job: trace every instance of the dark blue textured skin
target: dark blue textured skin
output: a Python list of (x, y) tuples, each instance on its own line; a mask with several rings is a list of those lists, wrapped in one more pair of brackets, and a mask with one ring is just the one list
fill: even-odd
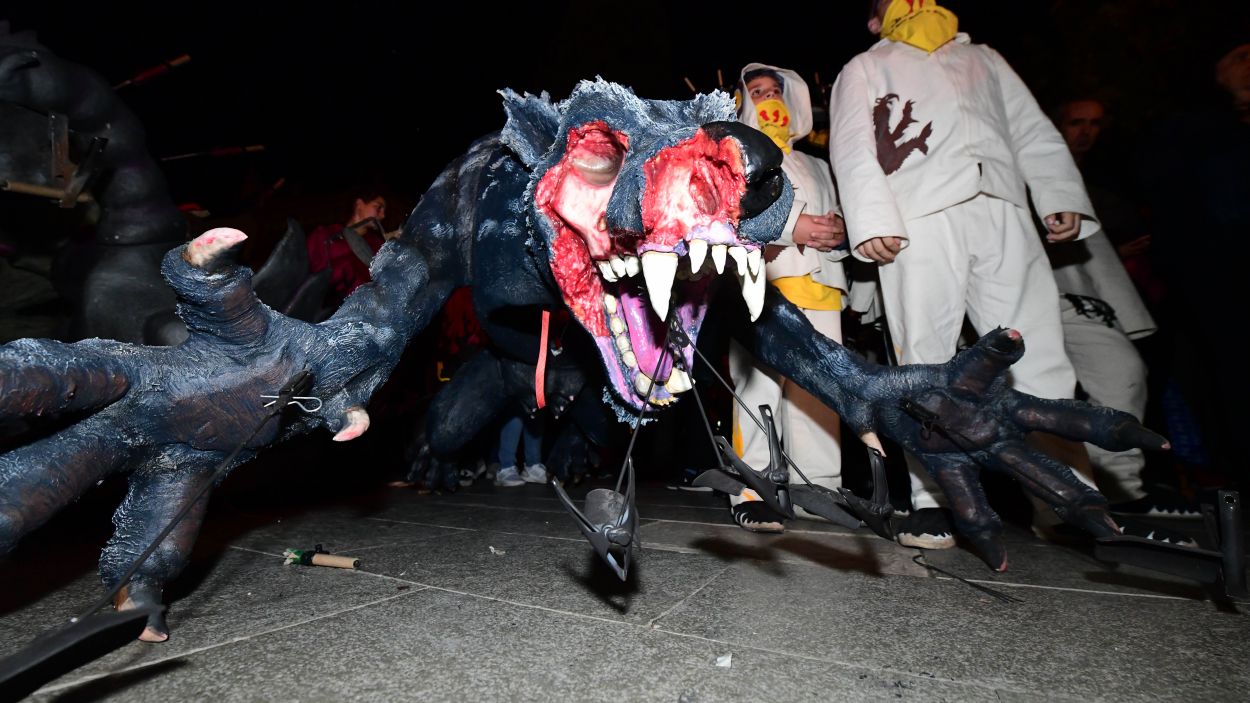
[[(258, 302), (250, 287), (250, 272), (220, 260), (195, 269), (177, 248), (165, 257), (163, 273), (181, 301), (179, 312), (192, 334), (178, 348), (152, 348), (95, 340), (72, 344), (26, 339), (0, 347), (0, 418), (74, 413), (87, 416), (65, 430), (0, 455), (0, 554), (108, 474), (128, 474), (131, 490), (113, 518), (117, 528), (100, 561), (104, 583), (112, 585), (172, 515), (187, 503), (217, 465), (265, 416), (261, 394), (272, 394), (298, 371), (309, 370), (315, 379), (310, 394), (326, 400), (321, 413), (265, 427), (235, 463), (239, 465), (276, 440), (319, 427), (341, 430), (348, 408), (364, 405), (394, 367), (408, 341), (427, 324), (455, 288), (472, 285), (477, 315), (497, 349), (461, 390), (475, 402), (435, 404), (435, 446), (448, 451), (483, 417), (532, 390), (525, 377), (537, 356), (536, 314), (563, 304), (548, 264), (550, 227), (531, 207), (532, 185), (556, 159), (566, 129), (602, 118), (631, 135), (631, 148), (661, 149), (693, 134), (701, 120), (717, 120), (732, 111), (724, 97), (677, 103), (643, 102), (617, 85), (585, 82), (559, 112), (544, 100), (504, 93), (510, 122), (501, 135), (486, 136), (445, 169), (418, 203), (399, 237), (382, 248), (372, 264), (372, 282), (357, 289), (330, 320), (315, 326), (283, 317)], [(997, 519), (980, 496), (975, 471), (961, 451), (898, 412), (900, 398), (911, 397), (941, 412), (943, 424), (967, 435), (970, 451), (1009, 469), (1080, 524), (1105, 532), (1101, 497), (1076, 481), (1068, 469), (1028, 452), (1019, 441), (1027, 429), (1042, 429), (1115, 447), (1160, 444), (1126, 414), (1022, 396), (1007, 389), (1002, 375), (1024, 348), (1003, 330), (986, 336), (976, 348), (944, 366), (876, 367), (814, 331), (800, 312), (770, 288), (763, 314), (755, 325), (742, 324), (737, 335), (765, 361), (837, 409), (856, 431), (879, 431), (924, 457), (955, 503), (961, 525), (995, 559)], [(204, 515), (201, 503), (139, 571), (127, 594), (140, 605), (159, 601), (164, 584), (182, 570)], [(786, 185), (774, 204), (741, 228), (758, 242), (775, 237), (793, 196)], [(567, 359), (603, 374), (592, 348), (574, 333)], [(631, 185), (629, 198), (611, 201), (618, 222), (630, 222), (642, 192)], [(558, 368), (551, 383), (598, 387), (603, 379)], [(575, 402), (601, 430), (607, 415), (584, 389)], [(759, 140), (742, 144), (746, 159), (767, 163), (780, 153), (760, 153)], [(625, 166), (637, 169), (645, 154), (631, 152)], [(744, 322), (742, 311), (722, 310)]]

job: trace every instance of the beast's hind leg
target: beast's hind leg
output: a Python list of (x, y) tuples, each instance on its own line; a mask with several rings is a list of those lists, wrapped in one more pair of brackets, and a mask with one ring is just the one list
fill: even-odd
[(427, 434), (430, 447), (435, 457), (442, 458), (452, 457), (477, 436), (498, 414), (505, 404), (504, 384), (499, 362), (487, 351), (482, 351), (464, 365), (438, 394), (431, 404), (427, 418)]
[[(196, 495), (210, 477), (210, 472), (181, 470), (158, 465), (131, 474), (128, 494), (114, 515), (115, 533), (101, 555), (100, 574), (105, 586), (113, 589), (153, 540)], [(160, 545), (144, 562), (114, 600), (118, 610), (161, 603), (164, 586), (180, 574), (185, 566), (203, 521), (208, 499), (208, 493), (201, 497)], [(170, 635), (162, 612), (151, 615), (140, 639), (149, 642), (164, 642)]]
[(120, 468), (129, 457), (129, 450), (114, 428), (97, 416), (83, 421), (70, 428), (0, 456), (0, 555), (8, 553), (23, 536), (43, 524), (55, 513), (76, 500), (97, 482)]

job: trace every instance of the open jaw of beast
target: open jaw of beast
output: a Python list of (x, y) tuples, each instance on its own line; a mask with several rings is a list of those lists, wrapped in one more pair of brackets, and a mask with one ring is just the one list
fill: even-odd
[[(691, 338), (696, 338), (708, 307), (709, 289), (716, 276), (734, 274), (753, 320), (764, 307), (763, 242), (738, 236), (748, 188), (747, 163), (739, 139), (728, 137), (729, 127), (698, 130), (692, 137), (648, 156), (641, 169), (645, 182), (636, 229), (609, 217), (609, 206), (631, 146), (629, 136), (600, 120), (569, 130), (564, 157), (545, 173), (535, 188), (535, 206), (549, 221), (553, 231), (551, 267), (567, 305), (596, 342), (615, 392), (632, 407), (667, 405), (692, 386), (688, 372), (693, 362), (694, 348), (682, 348), (679, 359), (664, 351), (667, 323), (674, 319)], [(726, 272), (727, 260), (733, 260), (733, 270)]]

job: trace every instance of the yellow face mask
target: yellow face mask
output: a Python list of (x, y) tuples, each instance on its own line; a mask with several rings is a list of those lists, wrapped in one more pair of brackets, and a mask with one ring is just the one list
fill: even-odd
[(894, 0), (889, 6), (882, 22), (881, 37), (890, 40), (906, 43), (931, 53), (954, 38), (958, 30), (958, 18), (946, 8), (939, 7), (936, 0)]
[(790, 138), (790, 114), (783, 101), (775, 99), (768, 99), (755, 104), (756, 115), (760, 130), (773, 141), (785, 153), (791, 153)]

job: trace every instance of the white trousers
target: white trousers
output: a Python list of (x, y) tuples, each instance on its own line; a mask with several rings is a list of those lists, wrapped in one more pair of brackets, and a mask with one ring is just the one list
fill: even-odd
[[(1100, 319), (1081, 315), (1070, 300), (1061, 297), (1060, 302), (1066, 351), (1075, 369), (1077, 379), (1087, 394), (1091, 404), (1109, 407), (1133, 414), (1140, 422), (1145, 412), (1147, 401), (1147, 368), (1133, 343), (1118, 327), (1109, 327)], [(1095, 478), (1100, 490), (1112, 502), (1130, 501), (1145, 495), (1140, 474), (1146, 460), (1141, 449), (1134, 449), (1122, 452), (1112, 452), (1088, 443), (1086, 447), (1096, 473)]]
[[(1025, 339), (1026, 353), (1010, 370), (1013, 388), (1043, 398), (1073, 398), (1076, 381), (1074, 370), (1065, 352), (1057, 287), (1038, 232), (1028, 212), (1007, 201), (982, 195), (948, 209), (907, 222), (908, 246), (893, 263), (878, 267), (888, 323), (899, 363), (944, 363), (955, 354), (965, 315), (980, 336), (999, 326), (1017, 329)], [(941, 502), (940, 492), (919, 462), (909, 455), (913, 509), (936, 507)]]
[[(730, 347), (730, 371), (736, 392), (758, 417), (758, 406), (766, 404), (771, 407), (784, 451), (813, 484), (835, 489), (841, 485), (840, 417), (815, 397), (772, 369), (759, 364), (749, 352), (735, 342)], [(759, 427), (734, 403), (735, 439), (741, 438), (742, 460), (756, 469), (762, 469), (769, 464), (769, 450), (766, 432)], [(840, 312), (802, 309), (805, 315), (819, 333), (840, 343), (842, 339)], [(800, 484), (799, 476), (793, 476), (792, 481)]]

